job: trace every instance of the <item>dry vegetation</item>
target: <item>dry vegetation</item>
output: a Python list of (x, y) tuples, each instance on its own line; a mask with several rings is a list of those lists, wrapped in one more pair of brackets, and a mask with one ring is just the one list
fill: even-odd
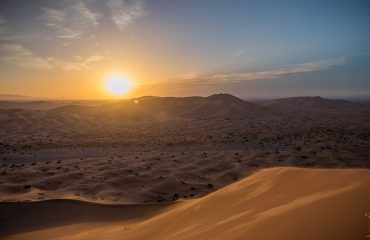
[[(129, 100), (117, 103), (106, 103), (86, 102), (76, 106), (68, 102), (29, 102), (3, 103), (0, 116), (0, 159), (2, 163), (0, 175), (0, 197), (1, 201), (24, 200), (39, 200), (61, 198), (70, 198), (94, 201), (123, 203), (132, 202), (170, 202), (181, 198), (186, 199), (200, 197), (247, 176), (257, 169), (279, 166), (291, 166), (321, 168), (347, 168), (370, 167), (370, 111), (368, 106), (339, 100), (330, 100), (319, 98), (310, 98), (284, 99), (272, 102), (263, 106), (245, 102), (230, 95), (215, 95), (207, 98), (164, 98), (144, 97), (130, 113), (135, 119), (127, 118), (127, 113), (121, 115), (119, 110), (134, 104)], [(89, 107), (89, 112), (80, 110)], [(149, 117), (154, 114), (162, 117)], [(206, 111), (209, 117), (204, 116)]]

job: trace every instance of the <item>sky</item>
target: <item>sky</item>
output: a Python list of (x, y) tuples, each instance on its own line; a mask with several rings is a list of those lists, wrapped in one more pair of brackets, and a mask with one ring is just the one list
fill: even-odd
[(0, 0), (0, 93), (57, 98), (109, 98), (114, 97), (104, 87), (107, 77), (112, 74), (121, 74), (132, 81), (134, 88), (123, 98), (147, 95), (176, 96), (210, 95), (216, 93), (230, 93), (243, 98), (262, 98), (296, 96), (347, 96), (370, 95), (370, 0), (312, 0), (308, 1), (294, 0), (97, 0)]

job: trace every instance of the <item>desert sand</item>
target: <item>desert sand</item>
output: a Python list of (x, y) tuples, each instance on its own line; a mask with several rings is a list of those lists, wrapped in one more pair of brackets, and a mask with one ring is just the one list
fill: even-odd
[(258, 103), (248, 102), (227, 94), (217, 94), (207, 97), (171, 98), (145, 97), (119, 101), (0, 101), (0, 180), (1, 236), (13, 239), (118, 239), (244, 239), (247, 235), (254, 239), (273, 239), (277, 233), (283, 239), (353, 239), (364, 236), (365, 212), (369, 211), (370, 125), (370, 105), (315, 97), (303, 97), (280, 99)]
[(1, 164), (0, 181), (0, 201), (28, 201), (71, 198), (93, 202), (112, 203), (145, 203), (166, 202), (200, 197), (241, 179), (258, 169), (270, 167), (285, 166), (324, 168), (370, 168), (370, 106), (341, 100), (333, 100), (316, 97), (307, 97), (279, 99), (263, 105), (247, 102), (227, 94), (219, 94), (208, 97), (171, 98), (146, 97), (106, 103), (88, 102), (84, 105), (78, 105), (74, 102), (42, 102), (51, 107), (47, 109), (27, 109), (27, 106), (39, 106), (40, 102), (12, 102), (17, 108), (0, 109), (0, 160)]
[(181, 201), (171, 204), (137, 205), (106, 205), (72, 201), (67, 200), (17, 203), (4, 203), (0, 205), (2, 216), (1, 232), (4, 239), (244, 239), (248, 238), (255, 239), (364, 239), (367, 228), (367, 220), (363, 214), (370, 211), (370, 169), (330, 169), (306, 169), (282, 167), (261, 170), (246, 178), (199, 199)]

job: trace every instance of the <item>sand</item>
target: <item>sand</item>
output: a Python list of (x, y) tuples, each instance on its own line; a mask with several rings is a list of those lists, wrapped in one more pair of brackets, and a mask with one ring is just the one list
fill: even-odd
[(3, 239), (364, 239), (367, 229), (367, 220), (364, 213), (370, 212), (370, 169), (311, 169), (289, 168), (284, 167), (261, 170), (246, 178), (199, 199), (180, 201), (167, 205), (163, 204), (145, 205), (118, 205), (114, 206), (64, 200), (21, 203), (0, 203), (2, 217), (1, 231)]
[[(148, 120), (135, 121), (127, 119), (107, 119), (104, 114), (99, 117), (86, 116), (82, 114), (34, 109), (25, 109), (28, 105), (35, 106), (35, 103), (23, 103), (19, 109), (0, 109), (0, 201), (43, 200), (76, 198), (85, 201), (107, 203), (146, 203), (169, 202), (181, 199), (191, 199), (204, 196), (231, 183), (238, 181), (258, 169), (281, 166), (291, 166), (315, 168), (370, 168), (370, 142), (370, 108), (363, 108), (353, 103), (315, 98), (304, 98), (292, 99), (291, 108), (287, 99), (269, 109), (264, 106), (266, 117), (261, 117), (259, 107), (242, 101), (228, 95), (217, 95), (202, 99), (200, 106), (215, 113), (212, 119), (189, 118), (166, 120)], [(166, 108), (179, 114), (170, 103), (174, 101), (186, 105), (186, 100), (173, 98), (154, 99), (152, 105), (159, 106), (156, 102), (171, 101), (165, 104)], [(196, 98), (190, 98), (189, 109), (179, 111), (192, 117), (199, 111)], [(297, 111), (297, 105), (302, 105), (302, 101), (307, 101), (307, 111)], [(244, 119), (223, 118), (232, 114), (243, 117), (246, 112), (250, 114)], [(85, 107), (95, 109), (96, 102), (87, 102)], [(227, 104), (232, 104), (233, 108), (218, 111), (220, 105), (227, 109)], [(63, 103), (50, 101), (44, 104), (55, 106)], [(112, 105), (121, 106), (119, 102)], [(248, 112), (244, 107), (254, 111)], [(212, 108), (213, 100), (216, 107)]]
[(246, 102), (228, 94), (219, 94), (208, 97), (173, 98), (144, 97), (137, 100), (117, 101), (7, 101), (0, 104), (0, 238), (21, 239), (227, 239), (245, 239), (246, 235), (253, 239), (362, 239), (366, 223), (365, 212), (369, 210), (370, 127), (370, 105), (312, 97), (301, 97), (276, 100), (259, 104)]

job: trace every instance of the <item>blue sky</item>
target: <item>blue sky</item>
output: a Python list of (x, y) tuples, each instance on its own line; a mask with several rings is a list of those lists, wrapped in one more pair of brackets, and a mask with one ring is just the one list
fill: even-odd
[(0, 5), (0, 72), (0, 92), (44, 96), (89, 97), (103, 97), (97, 89), (99, 79), (110, 71), (119, 71), (135, 77), (138, 86), (133, 95), (206, 95), (218, 92), (227, 92), (243, 97), (272, 97), (306, 95), (339, 96), (364, 95), (370, 92), (370, 2), (365, 0), (343, 1), (271, 1), (181, 0), (109, 0), (105, 1), (91, 0), (64, 0), (59, 1), (41, 0), (1, 0)]

